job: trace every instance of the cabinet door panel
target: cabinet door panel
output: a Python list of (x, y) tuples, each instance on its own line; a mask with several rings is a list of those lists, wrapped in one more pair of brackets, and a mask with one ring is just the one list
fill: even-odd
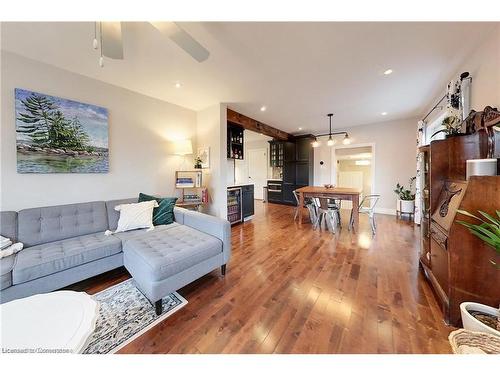
[(295, 189), (296, 185), (294, 184), (287, 183), (283, 183), (283, 196), (282, 198), (284, 203), (295, 204), (296, 204), (296, 202), (293, 192)]
[(296, 173), (295, 180), (297, 185), (309, 185), (309, 163), (307, 162), (297, 162), (296, 165)]
[(243, 196), (243, 217), (247, 217), (253, 215), (254, 213), (254, 193), (253, 188), (252, 186), (250, 190), (249, 188), (244, 189), (242, 194)]
[(290, 183), (294, 184), (295, 183), (296, 175), (296, 167), (295, 162), (285, 162), (283, 166), (283, 182), (286, 183)]
[(310, 154), (312, 149), (311, 140), (308, 138), (301, 138), (296, 141), (296, 160), (299, 161), (308, 161), (310, 158)]

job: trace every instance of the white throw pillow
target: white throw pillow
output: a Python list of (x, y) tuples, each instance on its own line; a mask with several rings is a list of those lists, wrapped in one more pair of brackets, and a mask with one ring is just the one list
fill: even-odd
[(122, 204), (115, 207), (115, 210), (120, 212), (120, 215), (117, 228), (115, 233), (128, 231), (135, 229), (145, 229), (143, 228), (153, 229), (153, 209), (159, 205), (156, 200), (142, 202), (131, 204)]

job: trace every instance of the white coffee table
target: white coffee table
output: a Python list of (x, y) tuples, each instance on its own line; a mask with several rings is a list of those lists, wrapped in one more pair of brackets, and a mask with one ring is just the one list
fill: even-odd
[(0, 305), (1, 333), (1, 345), (3, 352), (57, 352), (78, 353), (85, 349), (88, 339), (94, 331), (99, 309), (98, 303), (89, 295), (83, 292), (59, 291), (51, 293), (40, 294), (10, 302)]

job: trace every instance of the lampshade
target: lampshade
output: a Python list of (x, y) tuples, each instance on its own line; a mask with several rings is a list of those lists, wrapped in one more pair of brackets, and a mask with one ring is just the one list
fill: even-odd
[(174, 154), (177, 155), (186, 155), (193, 154), (193, 152), (191, 140), (187, 139), (186, 140), (176, 141), (174, 144)]

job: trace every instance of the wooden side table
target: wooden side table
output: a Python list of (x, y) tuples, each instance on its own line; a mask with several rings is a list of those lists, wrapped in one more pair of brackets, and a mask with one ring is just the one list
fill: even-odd
[(200, 207), (204, 206), (203, 205), (203, 202), (179, 202), (175, 204), (175, 206), (188, 209), (188, 210), (199, 211)]

